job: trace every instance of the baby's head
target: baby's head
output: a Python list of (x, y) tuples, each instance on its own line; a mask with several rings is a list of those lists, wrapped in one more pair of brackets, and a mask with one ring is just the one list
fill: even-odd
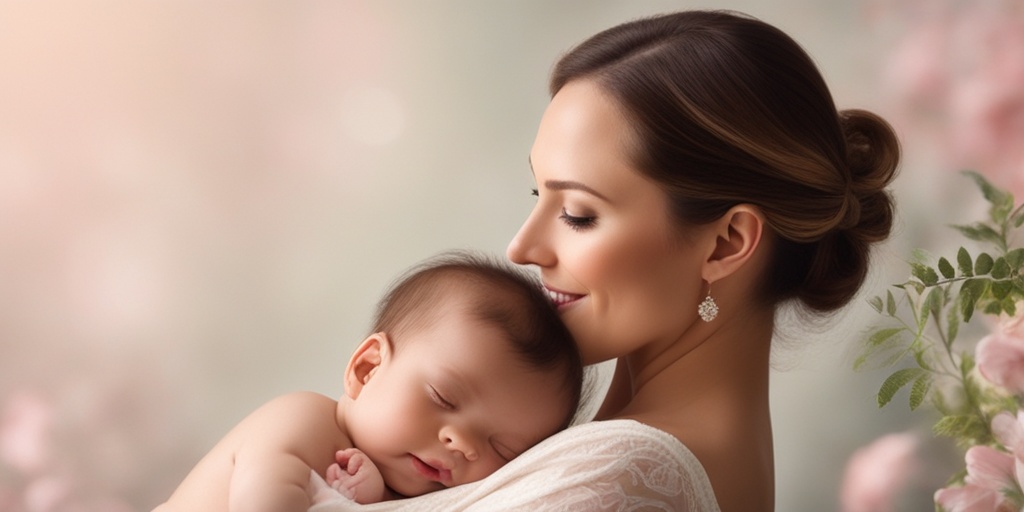
[(446, 253), (414, 268), (401, 277), (380, 302), (371, 334), (354, 355), (346, 377), (346, 394), (352, 399), (346, 421), (353, 444), (375, 461), (388, 485), (400, 494), (414, 495), (483, 478), (534, 444), (569, 425), (578, 406), (582, 382), (582, 366), (573, 339), (558, 317), (557, 311), (534, 278), (510, 264), (469, 253)]
[[(570, 333), (559, 318), (557, 311), (537, 280), (525, 271), (506, 262), (467, 252), (448, 252), (411, 269), (399, 278), (379, 303), (372, 331), (388, 333), (398, 352), (407, 332), (423, 328), (440, 319), (445, 312), (458, 311), (497, 328), (502, 336), (500, 341), (506, 343), (519, 358), (518, 363), (540, 372), (560, 374), (569, 412), (564, 426), (568, 425), (579, 402), (583, 370), (575, 344)], [(479, 340), (486, 343), (499, 340)]]

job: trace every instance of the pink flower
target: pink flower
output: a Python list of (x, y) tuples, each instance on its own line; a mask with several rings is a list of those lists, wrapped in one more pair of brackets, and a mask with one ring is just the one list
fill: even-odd
[(70, 482), (63, 478), (51, 476), (37, 479), (31, 482), (25, 490), (23, 499), (27, 510), (36, 511), (55, 511), (60, 504), (68, 499), (72, 492), (72, 486)]
[(990, 334), (981, 340), (976, 348), (977, 367), (981, 374), (989, 381), (1015, 394), (1024, 394), (1024, 338), (1002, 331)]
[(23, 391), (11, 395), (0, 417), (0, 463), (4, 463), (24, 473), (33, 473), (41, 470), (51, 462), (51, 431), (53, 420), (53, 406), (35, 392)]
[(843, 512), (882, 512), (894, 510), (895, 497), (908, 481), (912, 475), (918, 471), (918, 461), (914, 456), (919, 444), (917, 437), (909, 433), (899, 433), (883, 436), (855, 452), (848, 462), (841, 489), (840, 499)]
[(1016, 2), (956, 2), (947, 0), (938, 2), (910, 2), (904, 17), (907, 25), (901, 32), (903, 36), (894, 44), (884, 73), (885, 85), (895, 101), (893, 116), (897, 124), (905, 127), (904, 138), (932, 143), (951, 163), (952, 168), (970, 168), (986, 174), (992, 181), (1018, 195), (1024, 194), (1024, 146), (1018, 143), (1024, 135), (1024, 11)]
[(1002, 446), (1013, 453), (1018, 459), (1024, 459), (1024, 410), (1018, 412), (1016, 417), (1006, 411), (993, 418), (991, 425), (993, 433)]
[(959, 487), (949, 487), (938, 490), (934, 496), (935, 502), (947, 512), (1016, 512), (1013, 507), (1002, 499), (1000, 493), (974, 485), (967, 484)]
[(1019, 338), (1024, 339), (1024, 301), (1019, 301), (1016, 305), (1016, 315), (1011, 317), (1011, 316), (1002, 315), (999, 322), (999, 327), (1002, 332), (1007, 335)]
[(1003, 494), (1004, 489), (1012, 488), (1017, 485), (1014, 473), (1014, 458), (1010, 455), (987, 446), (973, 446), (966, 453), (967, 476), (963, 486), (940, 489), (934, 496), (935, 501), (949, 512), (1011, 512), (1018, 509)]
[(961, 51), (956, 87), (950, 92), (949, 107), (953, 122), (951, 143), (958, 159), (964, 166), (980, 169), (1004, 187), (1019, 191), (1022, 184), (1021, 175), (1024, 170), (1024, 153), (1019, 142), (1024, 134), (1024, 22), (1023, 11), (986, 6), (967, 10), (960, 18), (960, 32), (952, 43)]
[(1024, 411), (1018, 411), (1016, 418), (1011, 413), (999, 413), (992, 421), (991, 425), (992, 431), (997, 441), (1010, 452), (1014, 459), (1014, 467), (1017, 485), (1024, 489)]

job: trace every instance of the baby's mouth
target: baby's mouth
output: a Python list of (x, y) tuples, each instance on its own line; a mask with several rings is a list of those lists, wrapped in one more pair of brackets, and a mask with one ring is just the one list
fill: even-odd
[(452, 481), (451, 471), (444, 468), (442, 464), (435, 461), (427, 462), (412, 454), (413, 465), (420, 474), (429, 480), (438, 482), (446, 486), (450, 486)]

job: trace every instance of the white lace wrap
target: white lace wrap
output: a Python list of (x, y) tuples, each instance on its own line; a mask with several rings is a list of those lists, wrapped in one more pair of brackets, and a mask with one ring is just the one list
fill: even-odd
[(314, 472), (311, 476), (311, 493), (316, 495), (309, 512), (378, 511), (408, 510), (427, 511), (585, 511), (646, 511), (719, 512), (711, 485), (703, 468), (694, 455), (674, 437), (662, 431), (631, 420), (610, 420), (574, 426), (546, 440), (515, 459), (484, 480), (413, 498), (367, 505), (359, 505), (337, 494)]

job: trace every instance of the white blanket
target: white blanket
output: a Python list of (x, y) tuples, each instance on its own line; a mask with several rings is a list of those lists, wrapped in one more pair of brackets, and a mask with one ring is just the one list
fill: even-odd
[(584, 424), (570, 428), (544, 441), (518, 457), (484, 480), (413, 498), (360, 506), (335, 492), (314, 472), (311, 476), (311, 491), (315, 503), (308, 512), (336, 512), (353, 511), (368, 512), (402, 510), (431, 511), (509, 511), (580, 510), (715, 512), (719, 509), (705, 471), (694, 455), (674, 437), (662, 431), (631, 420), (612, 420)]

